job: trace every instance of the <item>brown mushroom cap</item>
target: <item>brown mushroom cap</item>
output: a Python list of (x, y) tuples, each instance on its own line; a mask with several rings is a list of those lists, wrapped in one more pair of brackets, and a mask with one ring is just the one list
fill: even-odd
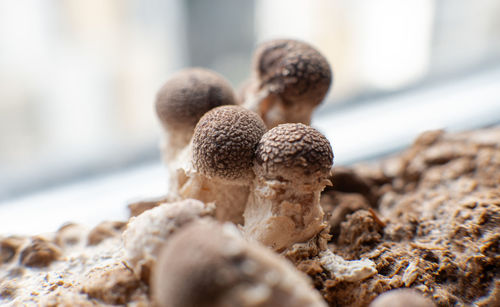
[(292, 124), (282, 124), (270, 130), (263, 135), (257, 147), (256, 154), (256, 169), (259, 174), (269, 179), (281, 177), (285, 179), (295, 176), (309, 176), (315, 173), (319, 172), (323, 174), (328, 174), (333, 163), (333, 153), (331, 145), (327, 138), (314, 128), (300, 123), (294, 123)]
[(212, 307), (233, 306), (254, 307), (258, 306), (293, 307), (305, 306), (318, 307), (326, 306), (318, 292), (312, 288), (307, 277), (298, 271), (287, 261), (263, 246), (245, 240), (237, 234), (237, 230), (229, 225), (222, 225), (207, 221), (199, 221), (186, 226), (178, 232), (166, 243), (161, 252), (152, 279), (152, 291), (155, 302), (161, 307)]
[(370, 305), (370, 307), (383, 307), (387, 306), (400, 307), (435, 307), (435, 305), (432, 301), (413, 289), (396, 289), (383, 293), (376, 298)]
[(200, 118), (208, 111), (216, 107), (223, 105), (236, 105), (236, 97), (230, 84), (220, 75), (210, 70), (199, 68), (190, 68), (178, 72), (171, 77), (158, 92), (155, 104), (157, 114), (163, 126), (167, 129), (193, 129)]
[(222, 293), (236, 283), (240, 281), (236, 267), (230, 267), (226, 264), (230, 261), (231, 254), (224, 255), (226, 246), (229, 240), (221, 234), (220, 226), (216, 227), (198, 223), (185, 229), (170, 240), (160, 255), (158, 266), (153, 281), (155, 297), (160, 306), (167, 306), (171, 307), (180, 306), (216, 306), (212, 303), (217, 300), (217, 294)]
[(261, 118), (255, 113), (240, 106), (221, 106), (210, 111), (203, 116), (198, 123), (195, 129), (192, 146), (193, 157), (192, 159), (195, 169), (199, 172), (210, 178), (219, 178), (225, 180), (238, 180), (245, 181), (249, 180), (253, 177), (252, 168), (255, 153), (255, 149), (261, 137), (267, 129)]
[(280, 39), (261, 44), (255, 53), (253, 61), (254, 63), (254, 70), (260, 82), (260, 87), (266, 87), (269, 92), (280, 96), (285, 104), (292, 104), (296, 102), (308, 102), (314, 106), (319, 104), (323, 100), (327, 93), (332, 80), (332, 72), (329, 64), (325, 57), (314, 48), (308, 44), (300, 41)]

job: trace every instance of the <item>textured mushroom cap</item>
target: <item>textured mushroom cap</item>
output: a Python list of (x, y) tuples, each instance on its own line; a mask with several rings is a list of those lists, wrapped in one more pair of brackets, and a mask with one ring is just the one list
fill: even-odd
[(258, 174), (267, 178), (273, 178), (280, 177), (289, 178), (292, 176), (309, 176), (318, 172), (326, 175), (330, 170), (333, 163), (333, 153), (330, 143), (326, 137), (314, 128), (300, 123), (294, 123), (292, 124), (282, 124), (270, 130), (263, 135), (257, 147), (256, 154), (256, 169)]
[(260, 139), (267, 129), (261, 118), (255, 113), (240, 106), (221, 106), (210, 111), (201, 118), (195, 129), (192, 146), (193, 158), (192, 157), (193, 165), (197, 171), (210, 178), (217, 178), (225, 180), (236, 180), (245, 181), (249, 180), (253, 177), (252, 168), (255, 153), (255, 149)]
[(193, 129), (200, 118), (208, 111), (216, 107), (223, 105), (236, 105), (236, 97), (230, 84), (220, 75), (210, 70), (199, 68), (190, 68), (178, 72), (171, 77), (158, 92), (155, 105), (157, 114), (163, 126), (167, 129)]
[(431, 300), (425, 297), (417, 291), (410, 289), (396, 289), (384, 293), (378, 296), (370, 305), (370, 307), (383, 307), (387, 306), (400, 307), (434, 307), (435, 305)]
[(207, 221), (200, 221), (191, 224), (177, 233), (168, 241), (160, 254), (157, 266), (153, 274), (152, 284), (153, 295), (157, 304), (162, 307), (196, 307), (224, 307), (229, 306), (256, 307), (274, 306), (272, 307), (326, 306), (320, 296), (312, 287), (305, 276), (300, 273), (287, 261), (266, 248), (257, 244), (248, 242), (239, 236), (235, 227), (229, 224), (223, 225)]
[(289, 103), (292, 104), (297, 101), (310, 103), (314, 106), (319, 104), (324, 98), (330, 86), (332, 79), (332, 72), (329, 64), (325, 57), (314, 48), (308, 44), (300, 41), (279, 39), (281, 40), (274, 40), (261, 44), (256, 51), (253, 59), (254, 65), (254, 70), (260, 81), (260, 87), (266, 87), (268, 91), (280, 96), (285, 104)]

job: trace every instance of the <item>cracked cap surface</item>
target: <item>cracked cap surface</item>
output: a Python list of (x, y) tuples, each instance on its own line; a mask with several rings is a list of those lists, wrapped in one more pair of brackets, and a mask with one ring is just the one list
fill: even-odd
[(253, 59), (254, 65), (254, 69), (260, 81), (260, 88), (266, 87), (270, 92), (281, 96), (285, 104), (288, 103), (292, 104), (297, 101), (306, 101), (313, 105), (317, 105), (324, 99), (332, 81), (332, 72), (329, 64), (325, 57), (318, 52), (315, 48), (306, 43), (294, 40), (281, 40), (274, 40), (261, 44), (256, 51)]
[(208, 111), (216, 107), (223, 105), (236, 105), (236, 100), (235, 95), (231, 86), (222, 76), (210, 70), (199, 68), (190, 68), (178, 72), (171, 77), (163, 86), (159, 91), (156, 98), (155, 106), (157, 114), (163, 126), (167, 129), (193, 129), (200, 118)]
[(211, 178), (215, 177), (227, 180), (248, 180), (253, 177), (252, 168), (255, 153), (255, 149), (260, 139), (267, 129), (261, 118), (255, 113), (239, 106), (221, 106), (210, 111), (201, 118), (195, 129), (193, 137), (193, 164), (197, 171)]
[(282, 124), (270, 130), (263, 135), (257, 147), (256, 154), (256, 166), (261, 170), (260, 173), (270, 177), (281, 176), (287, 178), (294, 175), (303, 175), (307, 176), (315, 173), (319, 171), (326, 174), (330, 171), (334, 157), (331, 145), (327, 138), (317, 130), (309, 126), (299, 123), (292, 124)]

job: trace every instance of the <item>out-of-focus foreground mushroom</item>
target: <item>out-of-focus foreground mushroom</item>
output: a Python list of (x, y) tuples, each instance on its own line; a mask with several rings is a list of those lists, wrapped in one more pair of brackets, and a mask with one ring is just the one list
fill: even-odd
[(195, 127), (199, 120), (205, 113), (214, 108), (223, 105), (236, 105), (236, 99), (231, 86), (223, 77), (212, 71), (201, 68), (190, 68), (178, 72), (169, 79), (158, 92), (155, 104), (157, 115), (163, 127), (163, 137), (161, 145), (164, 161), (169, 169), (170, 181), (169, 187), (171, 192), (175, 193), (178, 187), (179, 174), (175, 171), (185, 158), (183, 152), (191, 140)]
[(396, 289), (384, 293), (378, 296), (370, 305), (370, 307), (384, 307), (388, 306), (395, 307), (435, 307), (436, 305), (429, 299), (425, 297), (421, 294), (415, 290), (411, 289)]
[(332, 80), (332, 74), (330, 66), (325, 57), (309, 44), (300, 41), (285, 39), (271, 41), (261, 44), (257, 49), (253, 58), (253, 70), (251, 78), (240, 91), (239, 96), (240, 103), (247, 108), (259, 114), (269, 128), (285, 123), (300, 123), (309, 124), (313, 110), (326, 96)]
[(205, 114), (198, 123), (195, 130), (191, 146), (191, 162), (183, 168), (188, 179), (179, 189), (179, 193), (182, 198), (193, 198), (198, 199), (206, 203), (215, 201), (216, 209), (216, 218), (221, 221), (230, 221), (241, 224), (243, 220), (243, 212), (249, 193), (249, 188), (254, 177), (252, 167), (257, 144), (266, 130), (266, 126), (258, 115), (240, 106), (223, 106), (214, 109)]
[(236, 306), (249, 307), (258, 306), (279, 307), (326, 306), (318, 292), (313, 289), (306, 276), (298, 271), (284, 259), (265, 248), (255, 243), (248, 242), (239, 236), (238, 230), (231, 224), (222, 225), (208, 221), (200, 221), (188, 225), (173, 236), (166, 244), (160, 255), (158, 263), (153, 274), (153, 296), (156, 303), (161, 307), (215, 307)]
[(170, 237), (174, 233), (187, 224), (204, 217), (214, 215), (214, 210), (213, 206), (205, 204), (199, 201), (192, 199), (165, 204), (149, 210), (136, 217), (132, 217), (128, 223), (126, 230), (122, 233), (125, 260), (133, 270), (136, 276), (146, 281), (149, 281), (149, 275), (152, 267), (156, 262), (157, 257), (161, 247)]
[(328, 178), (333, 162), (333, 153), (330, 143), (322, 134), (312, 127), (300, 124), (282, 124), (268, 131), (262, 138), (257, 146), (254, 169), (256, 175), (249, 200), (244, 213), (245, 222), (244, 229), (245, 235), (279, 251), (287, 248), (297, 242), (305, 242), (320, 232), (326, 225), (323, 220), (323, 211), (319, 202), (321, 192), (326, 185), (330, 184)]

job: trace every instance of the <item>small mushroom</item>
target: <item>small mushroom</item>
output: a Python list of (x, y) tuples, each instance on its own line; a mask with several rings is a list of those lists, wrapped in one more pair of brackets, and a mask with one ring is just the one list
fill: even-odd
[(253, 58), (253, 68), (252, 77), (244, 85), (239, 94), (240, 103), (247, 108), (259, 114), (269, 128), (285, 123), (300, 123), (309, 124), (313, 110), (319, 105), (326, 95), (332, 80), (332, 72), (329, 64), (325, 57), (309, 44), (299, 41), (287, 39), (278, 39), (261, 44), (257, 49)]
[(314, 289), (305, 275), (294, 268), (287, 260), (254, 242), (245, 241), (239, 234), (237, 229), (231, 224), (221, 225), (212, 221), (199, 221), (191, 224), (174, 235), (164, 246), (152, 276), (152, 290), (154, 301), (161, 307), (220, 307), (224, 306), (261, 307), (272, 307), (326, 306), (318, 292)]
[(378, 296), (370, 305), (370, 307), (383, 307), (387, 306), (400, 307), (435, 307), (436, 305), (429, 299), (425, 297), (421, 294), (415, 290), (411, 289), (396, 289), (384, 293)]
[(295, 243), (308, 241), (327, 226), (323, 219), (324, 214), (319, 201), (321, 192), (330, 182), (328, 178), (333, 162), (333, 153), (330, 143), (322, 134), (312, 127), (299, 123), (293, 124), (282, 124), (270, 130), (264, 134), (257, 147), (254, 167), (255, 177), (252, 189), (244, 214), (244, 232), (246, 237), (254, 239), (278, 251), (282, 251)]
[(163, 137), (161, 145), (164, 161), (169, 169), (170, 181), (170, 191), (175, 193), (178, 186), (179, 177), (183, 174), (178, 174), (173, 170), (178, 169), (178, 163), (182, 164), (185, 158), (183, 154), (192, 137), (196, 125), (200, 118), (208, 111), (216, 107), (223, 105), (236, 105), (236, 100), (235, 95), (230, 84), (224, 78), (218, 74), (209, 70), (200, 68), (190, 68), (181, 71), (173, 75), (163, 86), (159, 91), (156, 98), (155, 106), (158, 117), (163, 127)]
[(252, 169), (256, 145), (266, 130), (266, 126), (258, 115), (240, 106), (221, 106), (206, 113), (197, 124), (193, 137), (191, 147), (191, 163), (184, 168), (188, 179), (185, 184), (180, 187), (179, 192), (182, 198), (193, 198), (206, 202), (215, 202), (216, 210), (215, 217), (221, 221), (231, 221), (235, 223), (243, 223), (242, 215), (249, 193), (249, 189), (254, 176)]
[(189, 223), (193, 221), (213, 214), (213, 206), (207, 205), (197, 200), (189, 199), (187, 200), (164, 204), (149, 210), (136, 217), (132, 217), (122, 235), (124, 250), (124, 259), (133, 270), (136, 276), (144, 280), (149, 280), (149, 275), (151, 268), (155, 263), (162, 244), (174, 233)]

